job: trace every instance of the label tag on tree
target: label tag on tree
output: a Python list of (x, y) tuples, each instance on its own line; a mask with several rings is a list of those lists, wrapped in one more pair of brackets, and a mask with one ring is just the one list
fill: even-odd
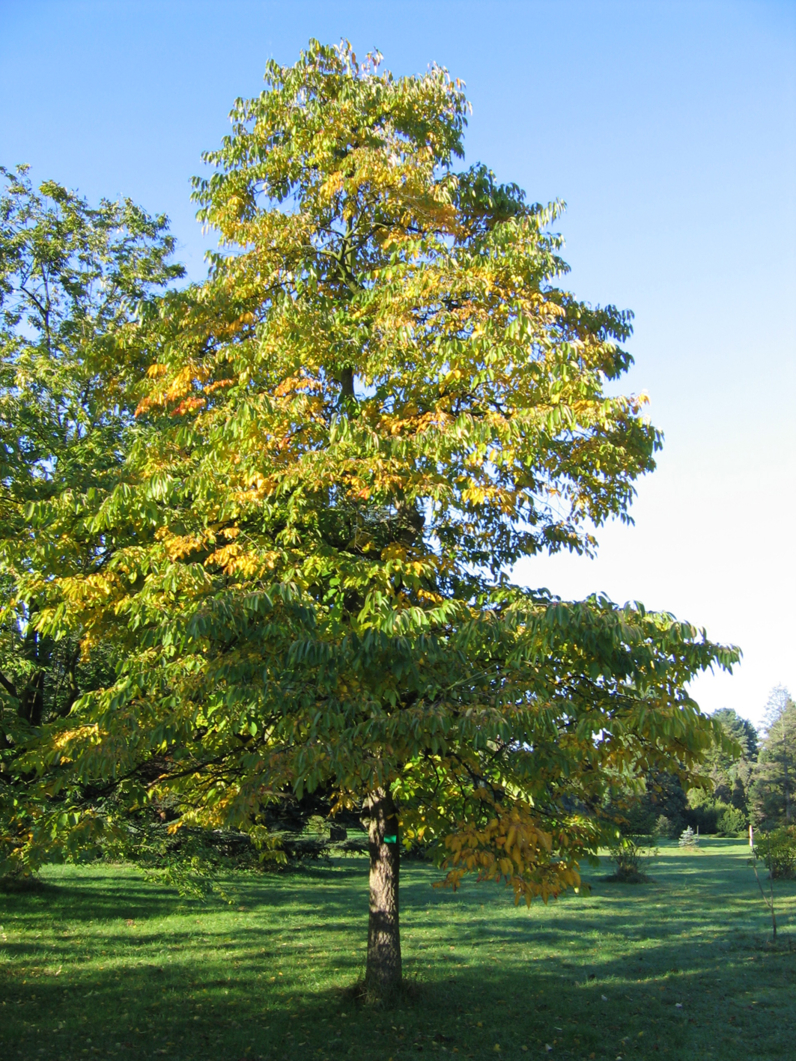
[(386, 844), (397, 843), (397, 835), (391, 835), (383, 837), (383, 842)]

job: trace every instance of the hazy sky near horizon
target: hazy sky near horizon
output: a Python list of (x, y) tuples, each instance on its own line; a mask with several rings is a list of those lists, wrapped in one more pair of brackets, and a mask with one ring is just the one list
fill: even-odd
[(234, 98), (259, 93), (266, 60), (292, 64), (311, 36), (330, 43), (347, 37), (360, 54), (377, 47), (394, 73), (418, 73), (435, 61), (466, 82), (473, 109), (466, 138), (467, 164), (483, 160), (503, 179), (523, 186), (532, 200), (565, 199), (569, 208), (557, 226), (567, 239), (568, 287), (583, 299), (634, 310), (636, 331), (628, 346), (637, 362), (624, 386), (651, 396), (650, 416), (667, 436), (657, 471), (640, 483), (632, 527), (614, 524), (599, 530), (599, 558), (537, 558), (518, 566), (519, 579), (573, 599), (601, 590), (616, 600), (638, 599), (706, 628), (711, 638), (741, 645), (745, 658), (733, 676), (703, 676), (692, 688), (703, 709), (729, 706), (758, 723), (770, 688), (783, 682), (796, 694), (796, 562), (796, 427), (793, 406), (796, 354), (796, 4), (774, 0), (663, 2), (659, 0), (456, 0), (274, 3), (261, 0), (0, 0), (0, 165), (31, 164), (33, 181), (54, 178), (91, 198), (129, 196), (153, 212), (167, 212), (192, 278), (204, 276), (202, 236), (190, 200), (190, 177), (201, 170), (200, 153), (219, 144)]

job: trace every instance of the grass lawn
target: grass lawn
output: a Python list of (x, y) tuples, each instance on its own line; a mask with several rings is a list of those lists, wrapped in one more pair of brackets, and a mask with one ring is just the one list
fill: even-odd
[(602, 883), (607, 868), (588, 872), (593, 894), (567, 897), (545, 907), (515, 908), (506, 892), (470, 883), (455, 895), (430, 889), (435, 870), (415, 863), (402, 869), (402, 920), (405, 972), (416, 982), (415, 1001), (390, 1010), (362, 1009), (348, 990), (363, 974), (367, 900), (366, 861), (356, 857), (302, 871), (267, 876), (241, 875), (229, 879), (237, 901), (200, 903), (146, 882), (131, 867), (49, 867), (42, 892), (0, 895), (0, 1056), (4, 1061), (112, 1058), (223, 1061), (294, 1058), (384, 1061), (448, 1054), (464, 1058), (671, 1059), (764, 1059), (796, 1057), (796, 883), (777, 883), (780, 940), (770, 945), (770, 924), (741, 841), (710, 839), (696, 855), (665, 846), (648, 885)]

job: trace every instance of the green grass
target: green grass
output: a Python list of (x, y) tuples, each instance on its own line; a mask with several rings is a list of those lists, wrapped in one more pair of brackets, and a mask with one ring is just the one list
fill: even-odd
[(360, 1007), (349, 989), (363, 974), (367, 885), (365, 860), (353, 858), (299, 872), (269, 876), (239, 875), (226, 881), (237, 891), (236, 905), (193, 901), (146, 882), (131, 867), (48, 867), (44, 891), (0, 896), (0, 1055), (5, 1061), (110, 1058), (228, 1061), (293, 1058), (383, 1061), (445, 1055), (465, 1058), (672, 1059), (793, 1059), (796, 1055), (796, 883), (777, 883), (780, 943), (770, 945), (770, 925), (741, 841), (708, 840), (697, 855), (668, 846), (652, 871), (654, 883), (634, 886), (601, 882), (609, 867), (588, 873), (593, 893), (517, 909), (504, 892), (470, 883), (455, 895), (430, 889), (436, 871), (418, 863), (403, 867), (402, 924), (405, 971), (416, 984), (413, 1001), (388, 1010)]

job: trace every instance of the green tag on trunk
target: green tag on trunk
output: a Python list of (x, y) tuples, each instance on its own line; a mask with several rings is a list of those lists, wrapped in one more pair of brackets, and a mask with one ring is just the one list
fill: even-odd
[(383, 837), (383, 842), (386, 844), (397, 843), (397, 835), (391, 835)]

